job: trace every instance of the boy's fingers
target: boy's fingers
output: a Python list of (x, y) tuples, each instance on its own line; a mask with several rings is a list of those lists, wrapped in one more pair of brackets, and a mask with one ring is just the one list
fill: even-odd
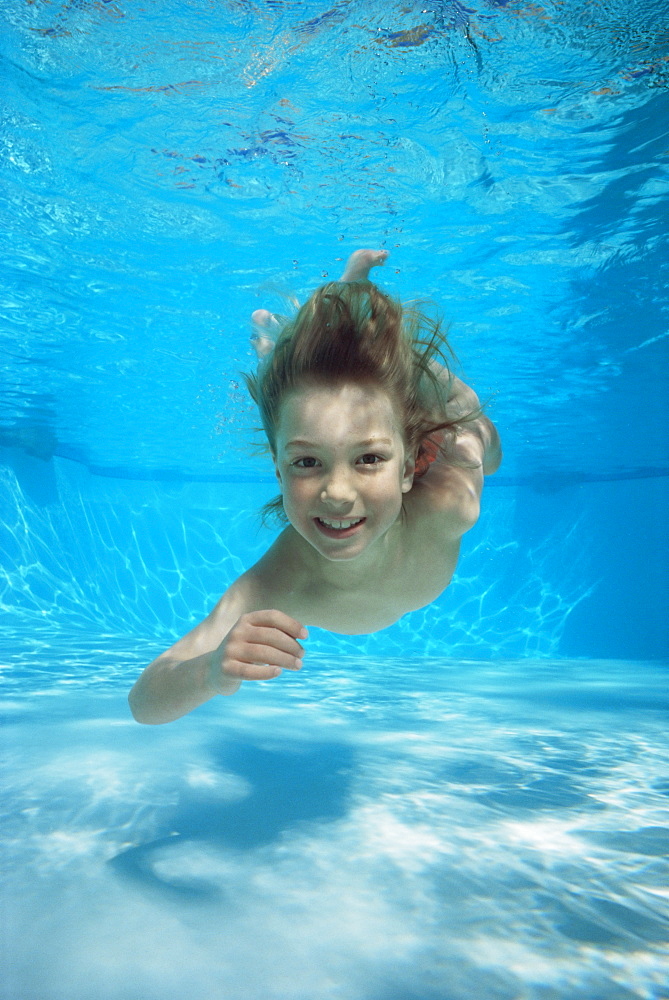
[(277, 666), (288, 669), (298, 669), (297, 664), (301, 662), (300, 656), (279, 650), (272, 646), (267, 646), (260, 644), (249, 644), (243, 655), (239, 657), (240, 661), (255, 664), (259, 664)]
[(282, 672), (280, 667), (267, 664), (244, 664), (244, 673), (246, 679), (263, 680), (268, 680), (279, 676)]
[(247, 613), (243, 615), (222, 645), (223, 658), (222, 669), (225, 674), (242, 679), (255, 680), (271, 679), (278, 676), (284, 669), (295, 671), (301, 669), (304, 650), (296, 638), (307, 638), (306, 629), (291, 617), (275, 609)]
[(298, 641), (277, 628), (272, 628), (255, 626), (245, 640), (250, 645), (258, 645), (271, 647), (296, 657), (300, 657), (304, 654), (304, 650)]
[(268, 626), (276, 628), (295, 638), (307, 639), (307, 631), (299, 622), (282, 612), (275, 609), (271, 609), (247, 613), (245, 617), (250, 624), (262, 626)]
[(242, 662), (237, 662), (235, 671), (230, 671), (234, 676), (244, 680), (268, 680), (279, 676), (283, 672), (280, 667), (267, 664), (254, 664)]

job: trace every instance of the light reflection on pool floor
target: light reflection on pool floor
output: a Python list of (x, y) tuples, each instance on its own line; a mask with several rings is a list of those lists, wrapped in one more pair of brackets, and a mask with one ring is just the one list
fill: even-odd
[(243, 689), (168, 727), (140, 727), (128, 717), (124, 694), (146, 655), (129, 640), (90, 641), (69, 648), (42, 648), (17, 659), (4, 703), (3, 907), (7, 938), (2, 1000), (184, 1000), (317, 1000), (512, 1000), (658, 1000), (667, 996), (669, 805), (666, 672), (651, 664), (527, 661), (518, 663), (376, 662), (314, 657), (301, 675)]

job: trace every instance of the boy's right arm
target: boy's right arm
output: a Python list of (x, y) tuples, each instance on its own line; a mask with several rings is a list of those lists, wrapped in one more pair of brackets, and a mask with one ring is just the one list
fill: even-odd
[(279, 676), (283, 669), (299, 670), (304, 650), (297, 640), (306, 638), (306, 630), (292, 618), (278, 610), (255, 610), (241, 577), (223, 596), (216, 607), (205, 620), (147, 667), (134, 685), (129, 695), (130, 707), (135, 720), (148, 724), (159, 724), (175, 720), (217, 695), (234, 695), (243, 680), (266, 680)]

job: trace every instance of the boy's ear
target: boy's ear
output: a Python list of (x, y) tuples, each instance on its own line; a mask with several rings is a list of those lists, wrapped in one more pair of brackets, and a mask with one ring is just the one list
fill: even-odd
[(407, 493), (412, 489), (415, 473), (415, 469), (416, 465), (415, 458), (411, 456), (406, 457), (404, 467), (401, 488), (401, 493)]
[(278, 481), (280, 486), (282, 486), (282, 480), (281, 475), (275, 455), (272, 452), (272, 459), (274, 466), (275, 475)]

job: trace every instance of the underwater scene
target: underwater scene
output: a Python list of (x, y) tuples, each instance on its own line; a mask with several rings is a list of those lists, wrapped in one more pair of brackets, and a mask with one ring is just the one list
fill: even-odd
[[(668, 388), (669, 12), (659, 0), (408, 2), (242, 0), (5, 0), (0, 11), (0, 641), (2, 783), (0, 1000), (669, 1000)], [(340, 277), (350, 252), (367, 247), (388, 251), (387, 261), (370, 275), (388, 295), (438, 311), (456, 356), (455, 371), (475, 390), (501, 436), (505, 456), (498, 472), (486, 478), (479, 522), (464, 535), (454, 579), (438, 599), (377, 632), (349, 636), (310, 626), (302, 669), (212, 700), (167, 726), (138, 725), (129, 711), (127, 694), (147, 664), (205, 618), (228, 586), (263, 555), (280, 530), (259, 516), (278, 484), (243, 377), (256, 366), (250, 314), (260, 308), (290, 317), (322, 282)]]

